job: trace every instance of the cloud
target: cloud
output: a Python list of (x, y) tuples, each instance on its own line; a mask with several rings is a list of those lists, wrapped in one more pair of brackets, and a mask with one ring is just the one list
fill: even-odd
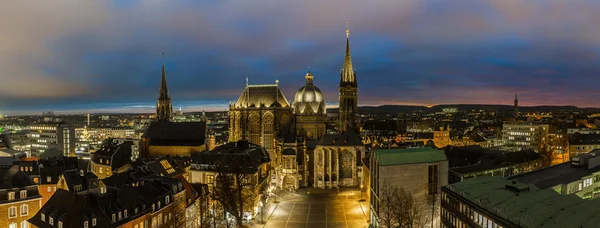
[(66, 0), (57, 2), (38, 2), (16, 1), (4, 4), (0, 12), (0, 28), (4, 28), (0, 41), (0, 66), (3, 86), (0, 92), (0, 110), (35, 110), (44, 109), (129, 107), (129, 103), (154, 105), (160, 80), (161, 53), (166, 53), (168, 81), (174, 105), (187, 104), (191, 107), (206, 101), (216, 105), (237, 99), (244, 85), (244, 78), (249, 77), (251, 83), (272, 83), (278, 78), (289, 100), (303, 83), (308, 64), (312, 66), (316, 84), (325, 94), (328, 104), (336, 103), (339, 74), (343, 59), (345, 21), (350, 21), (353, 60), (358, 72), (360, 104), (397, 103), (424, 104), (453, 103), (510, 103), (514, 93), (519, 93), (523, 104), (570, 104), (586, 106), (600, 106), (594, 97), (599, 95), (594, 86), (600, 84), (599, 46), (600, 32), (592, 21), (600, 21), (600, 3), (592, 1), (533, 0), (528, 2), (508, 0), (499, 1), (451, 0), (369, 1), (341, 0), (325, 1), (203, 1), (87, 1)]

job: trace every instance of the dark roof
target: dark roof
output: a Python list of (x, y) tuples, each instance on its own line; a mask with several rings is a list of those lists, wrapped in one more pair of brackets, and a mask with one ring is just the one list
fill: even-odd
[(397, 120), (387, 119), (375, 119), (373, 120), (368, 120), (364, 123), (363, 128), (364, 130), (375, 131), (397, 131), (398, 126), (398, 122)]
[(15, 165), (9, 168), (4, 168), (0, 169), (0, 176), (2, 179), (0, 182), (0, 189), (23, 188), (30, 186), (36, 186), (32, 179), (26, 174), (24, 172), (20, 171), (18, 166)]
[(320, 146), (364, 146), (364, 145), (359, 135), (355, 133), (352, 131), (347, 131), (341, 134), (329, 134), (325, 135), (318, 141), (317, 145)]
[(580, 180), (584, 177), (589, 175), (600, 170), (600, 166), (589, 169), (587, 167), (580, 167), (572, 166), (570, 162), (564, 163), (533, 171), (521, 174), (507, 178), (512, 180), (516, 180), (522, 183), (533, 184), (539, 188), (542, 189), (553, 187), (560, 184), (565, 184)]
[(63, 177), (67, 185), (70, 190), (75, 191), (75, 186), (82, 186), (78, 191), (86, 191), (92, 189), (98, 188), (98, 177), (94, 173), (90, 172), (82, 172), (78, 170), (69, 170), (62, 173)]
[(235, 104), (235, 108), (239, 108), (247, 106), (250, 107), (260, 107), (264, 106), (269, 107), (291, 107), (284, 95), (276, 84), (272, 84), (270, 85), (250, 85), (246, 87)]
[(105, 145), (99, 150), (92, 154), (91, 160), (97, 164), (101, 164), (105, 165), (107, 163), (100, 162), (100, 159), (103, 159), (103, 161), (109, 160), (110, 165), (113, 171), (128, 164), (131, 162), (132, 150), (131, 146), (133, 142), (127, 141), (117, 145), (116, 144), (110, 145)]
[(541, 155), (532, 150), (526, 150), (514, 152), (501, 151), (497, 150), (492, 150), (478, 146), (467, 146), (463, 147), (446, 147), (445, 150), (446, 155), (449, 161), (449, 167), (452, 172), (461, 174), (465, 174), (483, 171), (496, 169), (504, 167), (508, 167), (541, 159)]
[[(240, 141), (236, 142), (231, 142), (215, 148), (214, 150), (195, 154), (192, 156), (193, 164), (201, 165), (218, 166), (223, 168), (232, 170), (242, 168), (243, 172), (253, 173), (257, 171), (261, 165), (271, 161), (268, 152), (263, 148), (258, 145), (250, 143), (246, 141)], [(224, 163), (224, 167), (220, 165)]]
[(151, 123), (144, 133), (142, 138), (150, 139), (150, 145), (184, 145), (199, 146), (205, 144), (206, 130), (206, 122), (179, 122), (159, 121)]

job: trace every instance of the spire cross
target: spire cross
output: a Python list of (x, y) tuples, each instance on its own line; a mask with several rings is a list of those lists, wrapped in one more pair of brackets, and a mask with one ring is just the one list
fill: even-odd
[(349, 37), (349, 32), (350, 34), (349, 30), (348, 21), (346, 21), (346, 34), (348, 39)]

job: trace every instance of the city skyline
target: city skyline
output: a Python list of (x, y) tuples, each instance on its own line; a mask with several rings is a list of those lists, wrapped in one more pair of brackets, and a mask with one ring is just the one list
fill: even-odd
[[(517, 1), (488, 2), (478, 1), (456, 2), (434, 0), (371, 4), (356, 2), (300, 2), (278, 3), (266, 1), (261, 4), (241, 2), (200, 3), (184, 1), (166, 5), (153, 1), (85, 2), (69, 1), (33, 4), (15, 2), (0, 20), (10, 32), (1, 38), (6, 45), (0, 52), (4, 87), (0, 93), (0, 114), (37, 113), (49, 110), (77, 113), (105, 111), (110, 112), (153, 112), (160, 84), (161, 53), (165, 52), (168, 83), (174, 109), (181, 107), (185, 110), (226, 110), (229, 101), (235, 101), (243, 88), (247, 76), (251, 84), (272, 84), (277, 80), (290, 103), (294, 93), (303, 85), (304, 76), (310, 64), (317, 85), (322, 89), (328, 106), (337, 106), (337, 86), (344, 56), (345, 21), (350, 21), (352, 54), (359, 84), (360, 106), (389, 104), (425, 105), (446, 104), (512, 104), (513, 95), (518, 92), (521, 105), (575, 105), (581, 107), (600, 107), (595, 86), (599, 84), (600, 33), (588, 22), (600, 19), (596, 13), (600, 8), (600, 4), (587, 1), (533, 1), (525, 3)], [(12, 24), (15, 19), (23, 23)]]

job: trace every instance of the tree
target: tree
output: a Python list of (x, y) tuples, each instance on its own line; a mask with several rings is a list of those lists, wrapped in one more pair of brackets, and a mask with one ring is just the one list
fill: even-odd
[(246, 174), (243, 167), (235, 164), (227, 159), (221, 159), (215, 163), (214, 168), (217, 174), (213, 187), (212, 198), (216, 203), (220, 204), (224, 212), (224, 217), (227, 223), (227, 227), (229, 227), (227, 215), (233, 216), (237, 227), (242, 227), (245, 211), (252, 211), (256, 198), (254, 187), (255, 186), (252, 182), (251, 176)]
[(381, 226), (390, 228), (403, 227), (411, 228), (416, 227), (422, 227), (423, 215), (424, 208), (422, 207), (420, 202), (414, 198), (410, 192), (405, 191), (402, 187), (392, 186), (385, 182), (384, 181), (379, 199), (379, 208), (378, 215)]
[(537, 145), (538, 152), (542, 158), (542, 163), (543, 167), (550, 166), (552, 162), (554, 155), (553, 151), (551, 148), (550, 149), (547, 129), (544, 127), (538, 127), (536, 131), (535, 132), (535, 136), (534, 140)]

